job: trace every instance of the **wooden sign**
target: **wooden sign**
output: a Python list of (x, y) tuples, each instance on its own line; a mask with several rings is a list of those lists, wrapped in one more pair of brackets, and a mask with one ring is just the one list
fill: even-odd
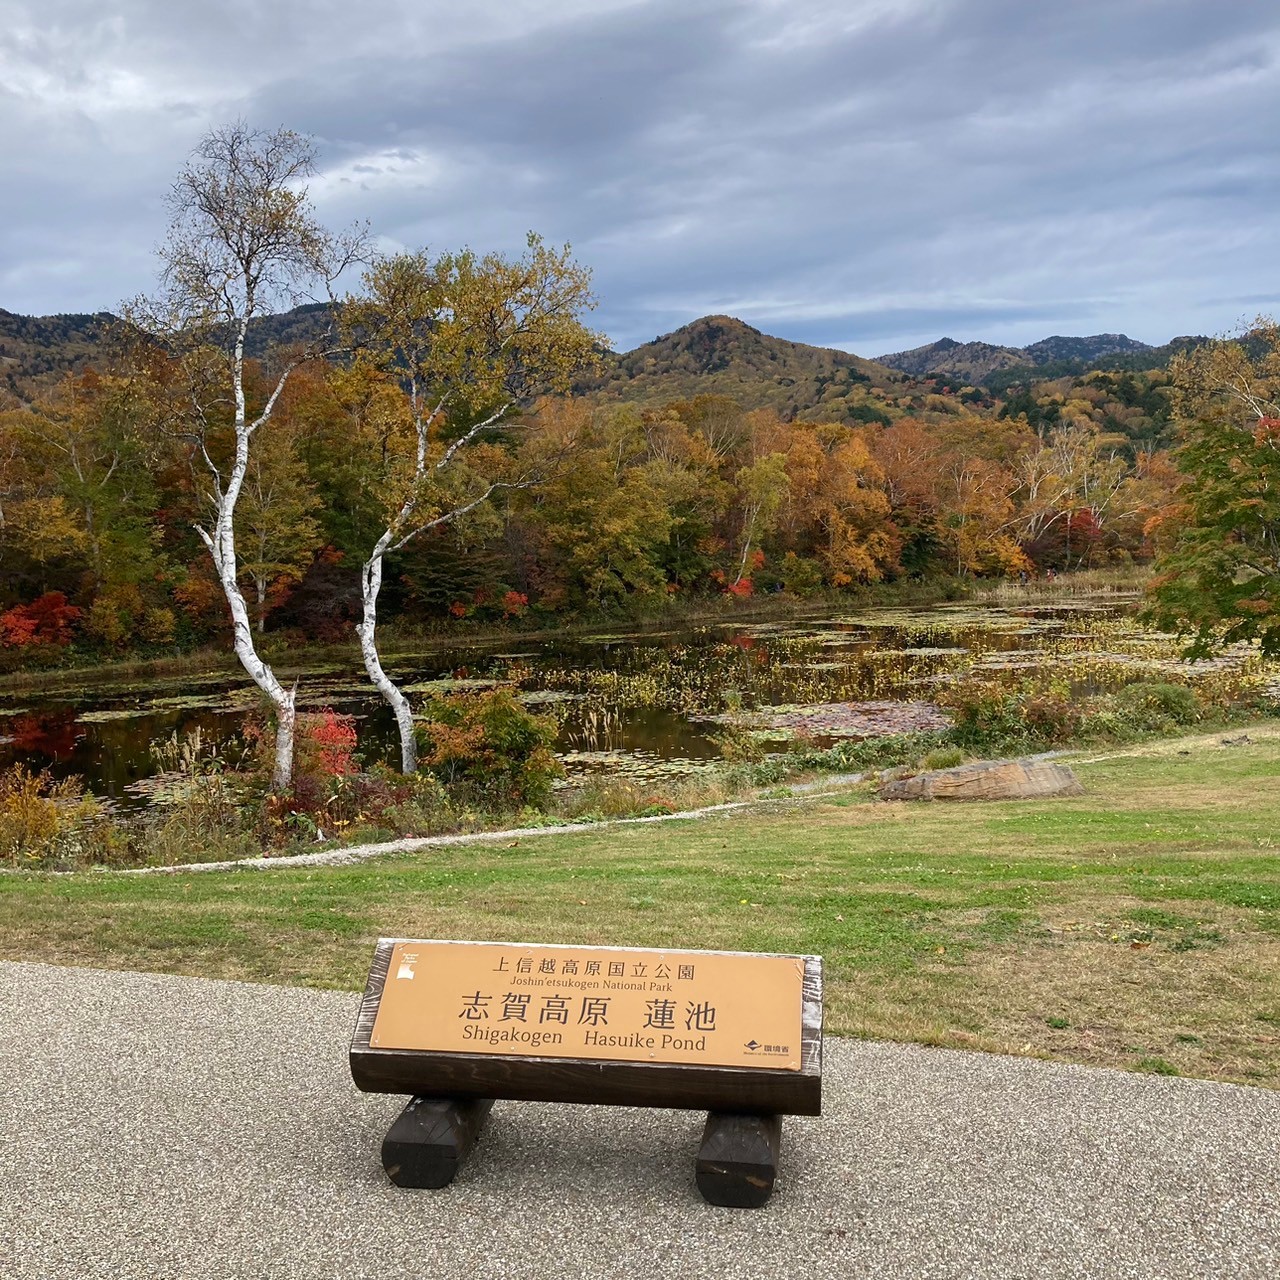
[(804, 960), (785, 956), (445, 942), (396, 942), (369, 1042), (373, 1048), (713, 1065), (798, 1071), (800, 1067)]
[(351, 1047), (351, 1069), (356, 1085), (367, 1091), (478, 1099), (504, 1098), (704, 1109), (759, 1114), (820, 1114), (822, 997), (820, 958), (746, 953), (383, 939), (378, 945)]

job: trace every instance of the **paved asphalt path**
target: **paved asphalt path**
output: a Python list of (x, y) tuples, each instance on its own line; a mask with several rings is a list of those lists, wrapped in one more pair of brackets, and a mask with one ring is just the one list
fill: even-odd
[(499, 1102), (472, 1160), (446, 1191), (400, 1191), (384, 1179), (377, 1152), (402, 1100), (356, 1093), (344, 1058), (357, 1003), (354, 995), (0, 962), (0, 1276), (5, 1280), (346, 1278), (719, 1277), (1169, 1277), (1272, 1277), (1280, 1275), (1280, 1094), (983, 1055), (828, 1039), (822, 1118), (786, 1121), (780, 1179), (770, 1206), (756, 1212), (707, 1207), (695, 1193), (691, 1167), (703, 1117), (689, 1113)]

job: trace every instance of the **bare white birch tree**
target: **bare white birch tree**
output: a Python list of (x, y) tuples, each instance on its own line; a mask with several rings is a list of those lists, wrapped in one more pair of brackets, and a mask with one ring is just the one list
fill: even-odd
[(388, 492), (388, 520), (361, 569), (363, 612), (357, 631), (367, 673), (397, 718), (403, 773), (417, 769), (417, 750), (411, 704), (383, 667), (377, 647), (377, 609), (385, 558), (426, 532), (459, 521), (482, 505), (499, 489), (527, 487), (539, 479), (536, 474), (504, 475), (470, 466), (477, 445), (536, 395), (568, 390), (574, 376), (592, 362), (600, 339), (583, 326), (580, 316), (594, 305), (588, 271), (571, 261), (568, 248), (554, 251), (530, 234), (526, 254), (516, 260), (464, 251), (430, 261), (424, 252), (379, 260), (365, 275), (366, 296), (348, 301), (344, 316), (364, 355), (405, 386), (412, 429), (410, 447)]
[(322, 295), (330, 297), (337, 277), (361, 257), (365, 238), (360, 229), (334, 236), (315, 221), (304, 181), (315, 172), (311, 141), (289, 130), (260, 131), (240, 122), (207, 133), (176, 180), (167, 199), (172, 221), (158, 254), (163, 264), (158, 295), (129, 307), (129, 319), (159, 341), (176, 361), (181, 400), (179, 428), (191, 441), (207, 476), (211, 519), (195, 528), (209, 551), (231, 613), (234, 650), (246, 672), (272, 702), (277, 719), (273, 787), (282, 791), (292, 780), (297, 688), (286, 688), (256, 650), (248, 607), (240, 587), (236, 540), (236, 509), (244, 486), (255, 435), (268, 424), (290, 375), (302, 362), (323, 355), (333, 344), (328, 337), (284, 358), (260, 401), (251, 406), (246, 381), (247, 340), (252, 321)]

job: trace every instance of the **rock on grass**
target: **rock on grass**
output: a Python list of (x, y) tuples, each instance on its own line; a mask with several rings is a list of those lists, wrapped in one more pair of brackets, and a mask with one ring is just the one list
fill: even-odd
[(879, 790), (880, 798), (888, 800), (994, 800), (1083, 795), (1084, 790), (1073, 771), (1065, 765), (1039, 760), (1016, 760), (1010, 761), (979, 762), (946, 769), (926, 772), (887, 782)]

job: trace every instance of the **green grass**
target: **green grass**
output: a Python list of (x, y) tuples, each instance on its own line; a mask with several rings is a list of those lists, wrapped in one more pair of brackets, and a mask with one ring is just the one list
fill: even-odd
[(778, 802), (746, 814), (422, 851), (348, 867), (134, 876), (112, 873), (0, 875), (0, 955), (61, 963), (144, 969), (348, 989), (361, 987), (376, 937), (394, 935), (815, 952), (825, 957), (828, 1031), (1028, 1054), (1150, 1071), (1280, 1085), (1280, 868), (1275, 843), (1280, 825), (1280, 725), (1250, 727), (1251, 745), (1226, 748), (1214, 737), (1167, 742), (1076, 765), (1088, 793), (1081, 798), (977, 805), (887, 805), (860, 790), (828, 801)]

